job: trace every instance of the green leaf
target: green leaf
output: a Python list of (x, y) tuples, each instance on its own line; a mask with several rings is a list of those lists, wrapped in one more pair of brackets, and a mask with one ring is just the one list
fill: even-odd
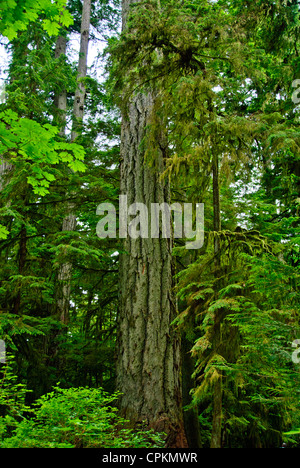
[(51, 36), (57, 36), (59, 32), (60, 27), (59, 23), (46, 19), (45, 21), (44, 19), (43, 26), (44, 30)]
[(69, 163), (69, 167), (75, 172), (85, 172), (86, 170), (86, 166), (80, 161), (76, 160)]
[(9, 233), (9, 232), (4, 226), (0, 224), (0, 239), (6, 239), (8, 237)]

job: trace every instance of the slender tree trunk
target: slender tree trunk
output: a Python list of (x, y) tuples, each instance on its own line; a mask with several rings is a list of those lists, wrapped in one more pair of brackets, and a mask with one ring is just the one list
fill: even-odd
[[(24, 274), (25, 264), (26, 266), (27, 248), (27, 231), (25, 225), (23, 225), (21, 230), (18, 257), (19, 257), (18, 264), (19, 262), (18, 274), (22, 276)], [(13, 313), (17, 315), (19, 314), (21, 306), (21, 289), (19, 288), (17, 292), (17, 295), (14, 304), (14, 309)]]
[[(60, 134), (63, 138), (65, 135), (66, 125), (67, 103), (67, 89), (62, 89), (55, 97), (54, 102), (56, 107), (58, 111), (58, 124), (60, 128)], [(64, 35), (59, 35), (56, 42), (55, 57), (57, 59), (63, 55), (66, 56), (67, 42), (67, 37)]]
[[(56, 315), (62, 323), (67, 324), (69, 319), (69, 305), (71, 289), (71, 285), (72, 265), (69, 263), (65, 263), (60, 266), (58, 273), (55, 302), (55, 313)], [(64, 137), (66, 129), (67, 98), (67, 93), (66, 89), (62, 89), (55, 97), (54, 101), (58, 112), (58, 124), (60, 127), (60, 136)], [(55, 57), (56, 59), (66, 54), (67, 44), (67, 37), (63, 35), (59, 35), (56, 42)], [(63, 219), (62, 231), (71, 231), (75, 229), (76, 225), (76, 220), (70, 213)]]
[(222, 386), (222, 375), (219, 371), (219, 377), (215, 383), (213, 399), (213, 421), (212, 426), (211, 443), (210, 448), (222, 448), (222, 391), (223, 393)]
[[(68, 324), (69, 320), (70, 297), (71, 293), (72, 266), (72, 263), (66, 262), (61, 265), (59, 269), (58, 276), (58, 285), (56, 293), (56, 312), (57, 316), (61, 322), (66, 325)], [(63, 219), (62, 232), (66, 231), (71, 232), (75, 230), (76, 226), (76, 216), (71, 213)]]
[[(182, 404), (180, 347), (180, 337), (171, 325), (176, 313), (175, 302), (172, 291), (173, 284), (172, 239), (134, 239), (127, 237), (124, 242), (124, 252), (120, 259), (120, 301), (118, 321), (117, 348), (117, 388), (121, 392), (120, 407), (123, 415), (134, 424), (142, 422), (158, 431), (164, 431), (167, 435), (166, 446), (171, 447), (183, 447), (187, 445), (183, 427)], [(146, 95), (139, 94), (129, 106), (129, 118), (123, 117), (121, 143), (121, 193), (127, 195), (129, 205), (136, 202), (142, 202), (150, 209), (151, 203), (168, 202), (170, 195), (168, 185), (161, 182), (159, 177), (164, 165), (162, 150), (158, 156), (158, 170), (151, 169), (145, 162), (141, 145), (153, 106), (154, 98), (150, 93)], [(123, 27), (125, 26), (130, 0), (123, 0)]]
[[(196, 384), (192, 376), (195, 370), (195, 362), (191, 354), (192, 343), (184, 336), (182, 338), (182, 360), (183, 402), (184, 406), (188, 406), (192, 403), (191, 390), (195, 388)], [(189, 447), (190, 448), (202, 448), (200, 424), (198, 411), (196, 407), (192, 407), (189, 409), (184, 411), (184, 421), (185, 431)]]
[(1, 192), (5, 185), (5, 176), (12, 170), (13, 166), (5, 161), (4, 161), (2, 157), (0, 155), (0, 192)]
[[(84, 114), (84, 108), (86, 89), (84, 82), (84, 78), (86, 78), (87, 70), (88, 51), (91, 9), (91, 0), (84, 0), (82, 13), (81, 34), (77, 78), (77, 85), (75, 95), (73, 113), (73, 121), (71, 137), (72, 143), (77, 138), (81, 127)], [(61, 265), (58, 275), (58, 286), (56, 302), (56, 312), (61, 322), (67, 325), (69, 320), (70, 297), (71, 293), (72, 264), (69, 261)], [(69, 203), (66, 208), (67, 213), (63, 221), (62, 231), (73, 232), (76, 228), (76, 223), (75, 206)], [(59, 110), (62, 111), (62, 115), (66, 115), (67, 103), (66, 96), (66, 92), (62, 92), (58, 99)], [(56, 51), (57, 54), (66, 53), (66, 43), (62, 37), (57, 40)], [(65, 133), (65, 129), (63, 127), (60, 134)]]
[(0, 155), (0, 192), (1, 192), (5, 185), (5, 180), (6, 176), (13, 168), (13, 166), (6, 161), (4, 160), (2, 155)]
[[(213, 211), (214, 215), (213, 226), (215, 233), (219, 233), (221, 230), (220, 199), (219, 180), (219, 166), (218, 155), (214, 153), (213, 156)], [(217, 274), (220, 267), (220, 260), (219, 256), (220, 248), (220, 240), (217, 234), (214, 239), (214, 244), (215, 264), (216, 272)]]
[(88, 51), (90, 28), (91, 14), (91, 0), (84, 0), (82, 13), (81, 34), (80, 49), (78, 66), (77, 79), (77, 85), (75, 95), (73, 114), (73, 124), (71, 140), (73, 141), (77, 138), (82, 122), (84, 114), (84, 108), (86, 93), (86, 87), (84, 81), (86, 77), (87, 73), (87, 69)]
[[(215, 383), (213, 397), (213, 416), (211, 440), (211, 448), (221, 448), (222, 442), (222, 373), (217, 370), (218, 377)], [(213, 156), (213, 197), (214, 219), (214, 232), (219, 233), (221, 229), (220, 201), (219, 180), (219, 166), (218, 155), (214, 153)], [(220, 240), (218, 235), (216, 234), (214, 240), (215, 270), (215, 276), (217, 280), (220, 275), (220, 270), (221, 266), (220, 261)], [(214, 341), (217, 352), (220, 345), (221, 335), (221, 319), (222, 309), (218, 312), (216, 312), (214, 331)]]

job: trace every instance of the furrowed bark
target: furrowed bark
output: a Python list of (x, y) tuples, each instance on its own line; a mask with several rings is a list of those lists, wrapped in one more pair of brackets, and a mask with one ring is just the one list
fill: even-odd
[[(166, 446), (171, 447), (187, 447), (183, 424), (182, 407), (180, 344), (180, 336), (171, 325), (176, 315), (176, 308), (172, 290), (173, 280), (172, 239), (133, 239), (128, 236), (124, 241), (123, 249), (125, 253), (120, 257), (120, 300), (118, 320), (117, 349), (117, 388), (121, 392), (120, 407), (122, 414), (134, 424), (143, 422), (146, 426), (167, 433)], [(158, 152), (156, 169), (150, 168), (145, 161), (141, 146), (153, 107), (155, 97), (149, 93), (139, 95), (129, 104), (128, 117), (123, 115), (121, 143), (121, 193), (128, 196), (128, 205), (137, 202), (145, 203), (150, 213), (151, 203), (168, 203), (170, 199), (169, 185), (160, 181), (160, 175), (164, 168), (163, 151)], [(124, 0), (123, 5), (123, 28), (125, 25), (131, 0)]]

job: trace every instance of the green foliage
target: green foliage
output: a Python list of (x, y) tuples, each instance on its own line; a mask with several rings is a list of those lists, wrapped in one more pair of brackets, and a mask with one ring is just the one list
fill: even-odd
[(163, 447), (163, 439), (159, 434), (141, 429), (134, 431), (126, 427), (126, 421), (119, 416), (117, 409), (114, 405), (118, 397), (117, 393), (110, 395), (101, 389), (79, 388), (62, 389), (56, 386), (52, 392), (43, 396), (37, 401), (30, 417), (22, 420), (18, 425), (12, 437), (2, 439), (1, 448), (120, 448)]
[[(96, 235), (96, 206), (105, 201), (116, 202), (119, 192), (119, 164), (120, 110), (126, 115), (128, 100), (138, 92), (150, 92), (157, 97), (143, 143), (148, 161), (155, 168), (158, 136), (165, 127), (168, 144), (163, 177), (169, 177), (174, 201), (205, 202), (205, 245), (197, 252), (187, 252), (178, 239), (174, 250), (179, 311), (175, 323), (188, 341), (195, 364), (191, 406), (198, 409), (203, 445), (209, 446), (213, 425), (213, 392), (222, 375), (222, 438), (224, 447), (279, 447), (282, 438), (299, 447), (299, 367), (292, 362), (292, 342), (299, 337), (299, 186), (299, 110), (291, 98), (293, 80), (299, 77), (299, 6), (296, 0), (282, 2), (260, 1), (145, 1), (132, 4), (128, 30), (109, 40), (108, 80), (103, 84), (90, 75), (86, 79), (86, 115), (76, 143), (70, 143), (68, 132), (76, 83), (76, 66), (69, 54), (55, 59), (55, 35), (80, 32), (82, 1), (63, 1), (0, 0), (1, 34), (7, 37), (11, 54), (6, 101), (0, 108), (0, 156), (9, 168), (1, 177), (0, 222), (0, 335), (16, 358), (0, 368), (0, 447), (160, 447), (161, 437), (144, 429), (131, 430), (116, 409), (118, 395), (114, 394), (114, 354), (118, 300), (118, 240), (99, 240)], [(92, 39), (106, 38), (117, 30), (120, 17), (119, 2), (95, 1), (92, 10)], [(63, 265), (72, 265), (70, 287), (70, 318), (65, 326), (57, 314), (59, 273)], [(218, 157), (220, 168), (221, 231), (215, 233), (211, 175), (213, 155)], [(56, 98), (62, 91), (67, 93), (67, 135), (58, 134), (61, 123)], [(78, 222), (74, 231), (62, 230), (63, 221), (71, 210)], [(214, 247), (216, 240), (221, 248), (216, 255)]]
[[(202, 420), (212, 428), (214, 389), (222, 374), (223, 422), (223, 438), (225, 446), (279, 446), (283, 431), (298, 423), (299, 413), (297, 381), (298, 373), (291, 363), (291, 342), (299, 333), (299, 213), (297, 200), (299, 196), (299, 115), (291, 99), (291, 83), (299, 74), (298, 46), (299, 10), (295, 2), (251, 2), (229, 1), (210, 2), (201, 0), (193, 2), (141, 2), (132, 6), (128, 29), (122, 33), (119, 41), (113, 40), (110, 46), (111, 83), (124, 113), (132, 96), (141, 92), (151, 92), (156, 100), (144, 145), (149, 162), (155, 164), (158, 136), (164, 126), (170, 144), (165, 156), (166, 166), (164, 174), (172, 182), (174, 200), (194, 202), (204, 201), (206, 217), (206, 245), (193, 255), (187, 255), (179, 241), (175, 251), (178, 261), (177, 289), (181, 312), (175, 321), (191, 342), (191, 352), (196, 362), (195, 374), (196, 384), (193, 392), (194, 404), (200, 411)], [(221, 231), (215, 233), (213, 219), (216, 215), (216, 207), (212, 202), (212, 163), (216, 154), (220, 165)], [(216, 241), (220, 251), (215, 252)]]
[(0, 225), (0, 240), (2, 239), (6, 239), (9, 233), (9, 232), (4, 226)]
[(84, 171), (85, 167), (83, 163), (84, 155), (84, 151), (82, 147), (74, 143), (70, 144), (62, 142), (56, 142), (54, 137), (58, 134), (58, 129), (48, 124), (42, 125), (32, 120), (25, 118), (19, 118), (15, 112), (8, 110), (0, 113), (0, 151), (4, 159), (10, 162), (19, 173), (27, 172), (27, 181), (33, 188), (33, 193), (43, 196), (49, 193), (49, 186), (55, 179), (52, 167), (62, 162), (67, 164), (73, 171)]
[[(280, 433), (297, 423), (299, 416), (298, 394), (299, 390), (299, 373), (291, 358), (292, 354), (291, 342), (299, 335), (299, 318), (298, 314), (299, 294), (293, 287), (294, 282), (289, 267), (286, 271), (281, 262), (271, 257), (255, 258), (247, 254), (239, 266), (236, 262), (227, 269), (225, 287), (213, 294), (214, 283), (211, 281), (212, 288), (207, 288), (208, 284), (202, 280), (192, 282), (189, 290), (185, 286), (185, 276), (182, 272), (179, 287), (181, 300), (187, 299), (188, 308), (178, 316), (178, 323), (183, 327), (189, 327), (192, 322), (191, 315), (195, 314), (197, 328), (188, 334), (194, 342), (192, 353), (196, 360), (195, 376), (197, 377), (197, 385), (193, 392), (194, 404), (200, 406), (203, 416), (210, 418), (212, 394), (218, 370), (223, 373), (223, 428), (225, 441), (231, 447), (240, 446), (245, 444), (263, 446), (280, 446)], [(199, 270), (194, 266), (193, 275), (194, 281), (196, 276), (200, 279)], [(220, 339), (217, 338), (218, 322), (220, 326)], [(240, 283), (233, 282), (238, 278)], [(191, 270), (188, 277), (191, 279)]]
[(45, 31), (50, 35), (57, 35), (61, 26), (62, 25), (67, 27), (71, 25), (73, 21), (72, 17), (66, 9), (66, 0), (57, 0), (53, 1), (47, 0), (41, 0), (37, 2), (33, 0), (1, 0), (0, 4), (1, 24), (0, 33), (5, 36), (10, 40), (12, 40), (17, 37), (18, 32), (26, 30), (30, 22), (36, 22), (40, 16), (43, 16), (42, 24)]
[[(115, 242), (101, 244), (96, 235), (96, 207), (103, 201), (116, 199), (118, 192), (118, 138), (120, 131), (118, 119), (110, 111), (112, 106), (101, 85), (91, 75), (87, 79), (87, 93), (86, 108), (88, 115), (76, 143), (71, 143), (68, 133), (65, 138), (57, 132), (61, 124), (55, 96), (63, 91), (67, 91), (67, 118), (71, 117), (77, 64), (65, 55), (55, 59), (55, 41), (41, 25), (44, 21), (31, 21), (29, 29), (20, 31), (8, 45), (11, 55), (5, 104), (1, 105), (0, 139), (1, 153), (8, 169), (1, 177), (2, 189), (0, 203), (1, 230), (0, 235), (0, 337), (6, 341), (8, 349), (16, 355), (16, 373), (31, 391), (26, 400), (31, 403), (50, 390), (57, 381), (68, 387), (88, 385), (92, 388), (101, 385), (113, 392), (114, 376), (113, 360), (117, 295), (117, 257), (111, 257), (117, 247)], [(68, 262), (72, 262), (70, 322), (65, 327), (56, 312), (59, 270)], [(61, 231), (70, 202), (79, 224), (73, 231)], [(111, 5), (93, 5), (93, 16), (109, 18)], [(45, 13), (41, 13), (42, 19), (52, 19)], [(59, 25), (68, 28), (68, 23), (61, 21)], [(78, 8), (77, 19), (82, 19)], [(69, 35), (60, 28), (60, 33)], [(53, 20), (53, 28), (58, 24)]]
[(20, 422), (23, 420), (25, 413), (29, 414), (30, 409), (25, 402), (28, 391), (25, 385), (19, 382), (15, 372), (13, 356), (8, 355), (6, 364), (4, 365), (0, 364), (0, 447), (3, 441), (6, 437), (10, 437)]

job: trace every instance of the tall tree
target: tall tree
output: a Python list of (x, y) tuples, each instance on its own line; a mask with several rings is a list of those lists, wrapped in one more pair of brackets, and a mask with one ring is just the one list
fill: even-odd
[[(214, 240), (214, 260), (215, 270), (214, 274), (218, 288), (222, 288), (218, 279), (221, 275), (220, 268), (221, 264), (220, 259), (220, 243), (221, 221), (220, 205), (219, 174), (219, 160), (218, 155), (214, 149), (213, 151), (212, 162), (213, 182), (213, 218)], [(221, 448), (222, 438), (222, 373), (217, 369), (214, 387), (213, 398), (213, 415), (211, 441), (211, 448)], [(217, 350), (220, 345), (221, 337), (221, 323), (222, 309), (219, 310), (215, 317), (214, 331), (215, 339), (214, 348)]]
[(88, 51), (90, 35), (91, 13), (91, 8), (92, 0), (84, 0), (82, 7), (82, 16), (80, 38), (80, 46), (77, 73), (77, 83), (74, 102), (73, 115), (73, 124), (71, 140), (74, 141), (77, 137), (79, 133), (78, 131), (82, 122), (84, 115), (84, 108), (86, 96), (86, 86), (84, 81), (87, 75), (88, 55)]
[[(240, 222), (229, 209), (220, 211), (219, 190), (227, 185), (220, 175), (235, 173), (240, 175), (239, 169), (252, 168), (254, 148), (260, 144), (268, 148), (268, 154), (284, 149), (297, 151), (297, 134), (284, 112), (276, 94), (281, 89), (278, 63), (285, 64), (290, 83), (293, 75), (289, 66), (290, 59), (275, 51), (268, 40), (274, 19), (282, 31), (290, 23), (295, 32), (297, 17), (294, 2), (272, 4), (268, 1), (262, 1), (259, 6), (250, 1), (244, 9), (244, 2), (211, 1), (175, 2), (161, 2), (162, 10), (158, 13), (153, 2), (146, 2), (135, 8), (141, 15), (131, 19), (129, 32), (122, 43), (122, 69), (127, 71), (125, 79), (117, 78), (127, 89), (129, 95), (137, 90), (142, 83), (150, 84), (156, 89), (160, 99), (160, 106), (156, 105), (156, 112), (167, 122), (171, 149), (166, 174), (178, 177), (181, 170), (186, 173), (190, 196), (206, 187), (213, 172), (213, 207), (209, 204), (206, 211), (211, 213), (212, 226), (207, 216), (207, 228), (215, 233), (214, 242), (207, 242), (207, 253), (200, 252), (197, 260), (188, 268), (181, 293), (188, 297), (187, 308), (181, 316), (188, 318), (194, 304), (203, 334), (192, 350), (194, 356), (199, 358), (196, 373), (202, 383), (195, 391), (195, 401), (200, 401), (209, 388), (209, 408), (212, 431), (208, 445), (219, 447), (224, 443), (226, 416), (224, 409), (228, 395), (228, 369), (224, 368), (226, 362), (236, 362), (241, 351), (237, 330), (226, 322), (229, 312), (240, 312), (246, 304), (237, 305), (232, 299), (233, 292), (244, 286), (242, 271), (237, 285), (225, 284), (232, 280), (236, 259), (228, 266), (226, 254), (237, 255), (238, 265), (244, 258), (244, 249), (249, 249), (253, 255), (270, 254), (268, 243), (249, 224), (249, 233), (236, 226)], [(158, 119), (152, 119), (148, 126), (149, 132), (143, 142), (148, 148), (158, 140)], [(294, 41), (289, 41), (285, 33), (280, 35), (285, 41), (289, 55), (294, 53)], [(246, 421), (247, 429), (251, 432), (252, 424)], [(291, 87), (285, 84), (283, 94)], [(218, 156), (221, 169), (218, 176)], [(262, 37), (267, 45), (265, 52)], [(220, 226), (221, 212), (223, 232)], [(132, 65), (127, 69), (126, 61)]]
[[(55, 93), (54, 102), (58, 115), (58, 126), (60, 129), (60, 136), (64, 137), (65, 135), (66, 124), (67, 104), (67, 90), (65, 86), (64, 86)], [(67, 38), (66, 34), (61, 33), (56, 39), (55, 52), (55, 59), (61, 59), (61, 57), (66, 56), (67, 48)]]
[[(80, 44), (79, 57), (77, 71), (77, 82), (74, 101), (73, 112), (73, 120), (72, 125), (71, 142), (74, 142), (79, 135), (84, 115), (84, 107), (86, 95), (86, 86), (84, 81), (87, 74), (88, 52), (91, 17), (91, 6), (92, 0), (84, 0), (82, 7), (82, 15), (80, 37)], [(69, 318), (70, 298), (71, 292), (72, 262), (65, 262), (60, 266), (58, 274), (58, 281), (56, 295), (56, 312), (62, 323), (68, 324)], [(76, 215), (74, 212), (75, 208), (72, 203), (68, 203), (66, 209), (66, 215), (63, 221), (62, 228), (62, 232), (73, 232), (76, 228)], [(65, 115), (66, 111), (66, 89), (58, 97), (59, 110)], [(60, 54), (66, 52), (66, 40), (62, 35), (57, 42), (56, 53)]]
[[(180, 351), (180, 337), (172, 326), (176, 313), (175, 301), (172, 290), (173, 280), (172, 239), (136, 239), (128, 237), (124, 240), (123, 251), (120, 261), (120, 298), (117, 340), (117, 388), (122, 393), (120, 404), (123, 414), (134, 423), (146, 421), (147, 425), (167, 434), (166, 444), (170, 447), (182, 447), (186, 446), (182, 412)], [(155, 166), (151, 168), (145, 159), (145, 150), (141, 147), (146, 134), (146, 128), (153, 116), (154, 103), (156, 98), (153, 92), (149, 89), (136, 95), (128, 105), (127, 114), (123, 114), (121, 145), (121, 193), (128, 196), (128, 204), (144, 203), (150, 212), (151, 203), (162, 203), (170, 201), (170, 193), (168, 184), (159, 180), (164, 168), (164, 157), (167, 151), (167, 144), (163, 130), (159, 138)], [(130, 11), (131, 0), (123, 0), (123, 29), (125, 29)]]

